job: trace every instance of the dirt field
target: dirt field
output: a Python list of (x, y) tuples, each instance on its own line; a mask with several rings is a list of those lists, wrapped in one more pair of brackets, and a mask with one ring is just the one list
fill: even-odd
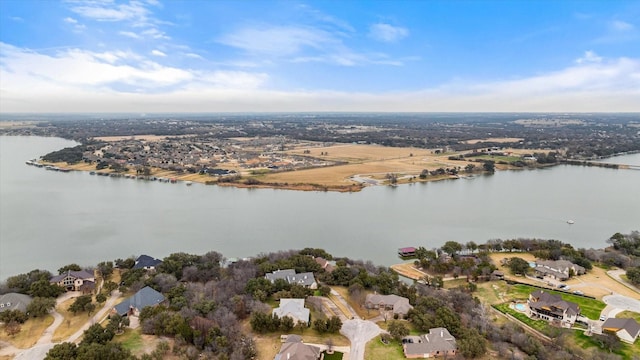
[[(608, 276), (605, 270), (595, 266), (587, 274), (575, 277), (564, 282), (566, 284), (570, 286), (572, 290), (579, 290), (583, 292), (587, 295), (593, 296), (601, 300), (604, 295), (609, 295), (613, 292), (634, 298), (640, 298), (639, 294)], [(508, 276), (510, 269), (500, 265), (500, 261), (504, 258), (515, 257), (519, 257), (527, 261), (534, 261), (536, 257), (527, 253), (492, 253), (490, 256), (496, 266)], [(513, 277), (517, 280), (524, 283), (539, 285), (546, 285), (545, 281), (538, 281), (523, 277)]]

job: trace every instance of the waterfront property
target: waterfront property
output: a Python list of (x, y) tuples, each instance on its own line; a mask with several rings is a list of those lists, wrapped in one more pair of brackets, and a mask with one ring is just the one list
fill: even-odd
[[(84, 284), (84, 289), (91, 288), (91, 289), (95, 288), (95, 275), (84, 270), (78, 271), (72, 271), (70, 270), (65, 273), (55, 276), (50, 279), (50, 282), (58, 285), (65, 288), (68, 291), (81, 291)], [(94, 283), (92, 288), (90, 283)]]
[(287, 283), (292, 285), (295, 284), (312, 289), (317, 289), (318, 286), (313, 273), (309, 272), (297, 274), (294, 269), (287, 269), (283, 270), (278, 270), (271, 273), (265, 274), (265, 278), (273, 283), (278, 279), (284, 279)]
[(398, 255), (401, 257), (410, 257), (415, 256), (416, 248), (414, 247), (404, 247), (398, 249)]
[(32, 297), (24, 294), (16, 293), (8, 293), (0, 296), (0, 312), (12, 310), (18, 310), (22, 312), (26, 312), (26, 309), (33, 299)]
[(538, 318), (552, 322), (557, 322), (561, 326), (570, 328), (575, 322), (580, 311), (578, 304), (568, 301), (564, 301), (560, 295), (556, 295), (546, 292), (543, 290), (538, 290), (531, 293), (529, 297), (528, 304), (532, 318)]
[(640, 335), (640, 325), (636, 320), (629, 318), (608, 318), (602, 325), (602, 331), (608, 331), (614, 333), (621, 340), (633, 344)]
[(413, 309), (413, 306), (409, 304), (409, 300), (407, 298), (396, 295), (390, 295), (368, 294), (365, 301), (365, 307), (369, 309), (375, 309), (392, 310), (394, 315), (396, 315), (400, 318), (406, 317), (409, 310)]
[(278, 316), (280, 318), (287, 316), (293, 319), (295, 323), (309, 324), (310, 310), (304, 307), (305, 299), (280, 299), (279, 307), (273, 309), (273, 314)]
[(417, 336), (407, 336), (402, 339), (403, 347), (403, 351), (406, 358), (426, 358), (455, 356), (457, 348), (455, 337), (451, 335), (446, 328), (431, 328), (428, 334)]
[(562, 281), (567, 280), (574, 275), (582, 275), (586, 273), (586, 269), (583, 267), (566, 260), (540, 260), (536, 261), (534, 270), (537, 276), (542, 277), (547, 276)]
[(166, 298), (161, 293), (147, 286), (137, 292), (133, 295), (114, 307), (114, 312), (122, 316), (128, 316), (130, 315), (139, 316), (141, 310), (148, 306), (155, 306), (164, 302)]
[(155, 270), (158, 265), (162, 263), (162, 261), (158, 259), (156, 259), (150, 256), (142, 254), (135, 261), (135, 266), (134, 264), (133, 269)]

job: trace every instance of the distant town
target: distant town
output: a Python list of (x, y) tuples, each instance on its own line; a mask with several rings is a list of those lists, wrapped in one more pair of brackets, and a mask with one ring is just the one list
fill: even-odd
[(214, 115), (148, 116), (137, 118), (96, 119), (91, 117), (41, 121), (14, 120), (1, 123), (0, 134), (56, 136), (78, 141), (82, 145), (43, 155), (42, 159), (57, 169), (93, 171), (100, 175), (140, 177), (149, 180), (168, 179), (253, 187), (274, 187), (307, 190), (359, 191), (363, 186), (446, 179), (496, 170), (545, 166), (561, 163), (596, 166), (625, 167), (613, 164), (591, 162), (604, 157), (640, 151), (640, 121), (634, 116), (622, 114), (572, 115), (544, 114), (367, 114), (267, 114), (261, 115)]

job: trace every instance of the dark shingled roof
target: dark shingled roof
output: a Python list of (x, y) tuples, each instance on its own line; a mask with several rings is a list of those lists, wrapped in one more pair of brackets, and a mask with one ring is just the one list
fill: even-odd
[(139, 291), (131, 297), (128, 298), (119, 304), (115, 306), (115, 309), (119, 315), (126, 315), (131, 308), (141, 310), (145, 307), (149, 306), (153, 306), (159, 304), (165, 300), (164, 295), (150, 287), (147, 286)]
[(155, 267), (162, 262), (161, 260), (153, 258), (153, 257), (146, 255), (140, 255), (136, 260), (133, 269), (136, 269), (148, 267)]

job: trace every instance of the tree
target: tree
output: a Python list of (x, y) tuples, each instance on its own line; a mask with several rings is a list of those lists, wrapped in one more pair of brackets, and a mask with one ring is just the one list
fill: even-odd
[(39, 317), (48, 314), (50, 310), (54, 308), (56, 304), (56, 299), (52, 298), (35, 297), (32, 301), (27, 307), (27, 312), (29, 316), (34, 317)]
[(327, 332), (332, 333), (338, 333), (340, 330), (342, 326), (342, 322), (339, 317), (335, 316), (333, 316), (327, 320)]
[(65, 292), (64, 288), (56, 284), (52, 284), (48, 279), (43, 279), (34, 282), (30, 285), (28, 293), (32, 296), (37, 297), (46, 297), (55, 298), (61, 294)]
[(0, 313), (0, 322), (8, 323), (14, 321), (19, 323), (23, 323), (28, 319), (28, 315), (21, 311), (16, 309), (17, 310), (8, 310), (1, 312)]
[(458, 252), (462, 250), (462, 245), (457, 242), (453, 241), (447, 241), (441, 248), (443, 251), (451, 256), (455, 255)]
[(76, 298), (73, 304), (70, 305), (69, 310), (70, 311), (75, 314), (79, 312), (86, 311), (90, 312), (91, 311), (95, 308), (95, 304), (92, 310), (90, 303), (92, 306), (92, 296), (90, 295), (83, 295)]
[(77, 355), (77, 346), (75, 343), (66, 342), (55, 345), (52, 349), (50, 349), (46, 356), (44, 360), (65, 360), (76, 359)]
[(495, 162), (491, 160), (489, 160), (483, 162), (483, 168), (485, 171), (493, 174), (495, 171)]
[(130, 321), (128, 317), (124, 317), (118, 314), (115, 314), (110, 317), (108, 326), (107, 327), (111, 331), (112, 331), (116, 334), (121, 334), (128, 325), (129, 327)]
[(405, 324), (400, 321), (395, 321), (395, 320), (390, 322), (388, 326), (388, 330), (392, 337), (398, 341), (402, 340), (401, 339), (409, 334), (409, 330), (405, 325)]
[(115, 335), (112, 329), (104, 328), (98, 323), (92, 325), (86, 330), (85, 330), (83, 335), (83, 339), (80, 343), (81, 347), (88, 344), (96, 343), (101, 344), (105, 344), (113, 339), (114, 335)]
[(466, 248), (473, 253), (474, 252), (478, 249), (478, 245), (474, 242), (472, 241), (470, 241), (466, 243)]
[(104, 261), (106, 262), (102, 262), (98, 263), (97, 268), (98, 271), (103, 278), (105, 280), (109, 279), (113, 272), (114, 265), (113, 262), (109, 261)]
[(76, 360), (128, 360), (132, 359), (132, 355), (130, 351), (122, 347), (122, 344), (118, 343), (107, 343), (103, 344), (99, 343), (92, 343), (84, 345), (79, 345)]
[(100, 293), (96, 295), (96, 301), (101, 304), (102, 304), (107, 300), (107, 296), (105, 294), (101, 293)]
[(514, 275), (517, 274), (526, 275), (530, 270), (530, 268), (529, 263), (525, 260), (521, 258), (517, 257), (511, 257), (508, 262), (508, 266), (511, 271)]
[(327, 323), (325, 320), (321, 319), (318, 319), (313, 322), (313, 328), (321, 334), (327, 332)]
[(4, 325), (5, 331), (8, 336), (12, 337), (19, 333), (21, 330), (21, 325), (18, 321), (13, 320)]
[(68, 272), (69, 271), (80, 271), (83, 269), (77, 264), (73, 263), (64, 266), (58, 269), (58, 274), (61, 275)]
[(640, 285), (640, 267), (636, 267), (634, 268), (630, 268), (626, 271), (626, 275), (627, 277), (630, 282), (636, 285)]
[(465, 359), (474, 358), (484, 355), (486, 352), (486, 341), (478, 331), (474, 328), (469, 328), (464, 331), (461, 338), (456, 342), (458, 346), (458, 350)]

